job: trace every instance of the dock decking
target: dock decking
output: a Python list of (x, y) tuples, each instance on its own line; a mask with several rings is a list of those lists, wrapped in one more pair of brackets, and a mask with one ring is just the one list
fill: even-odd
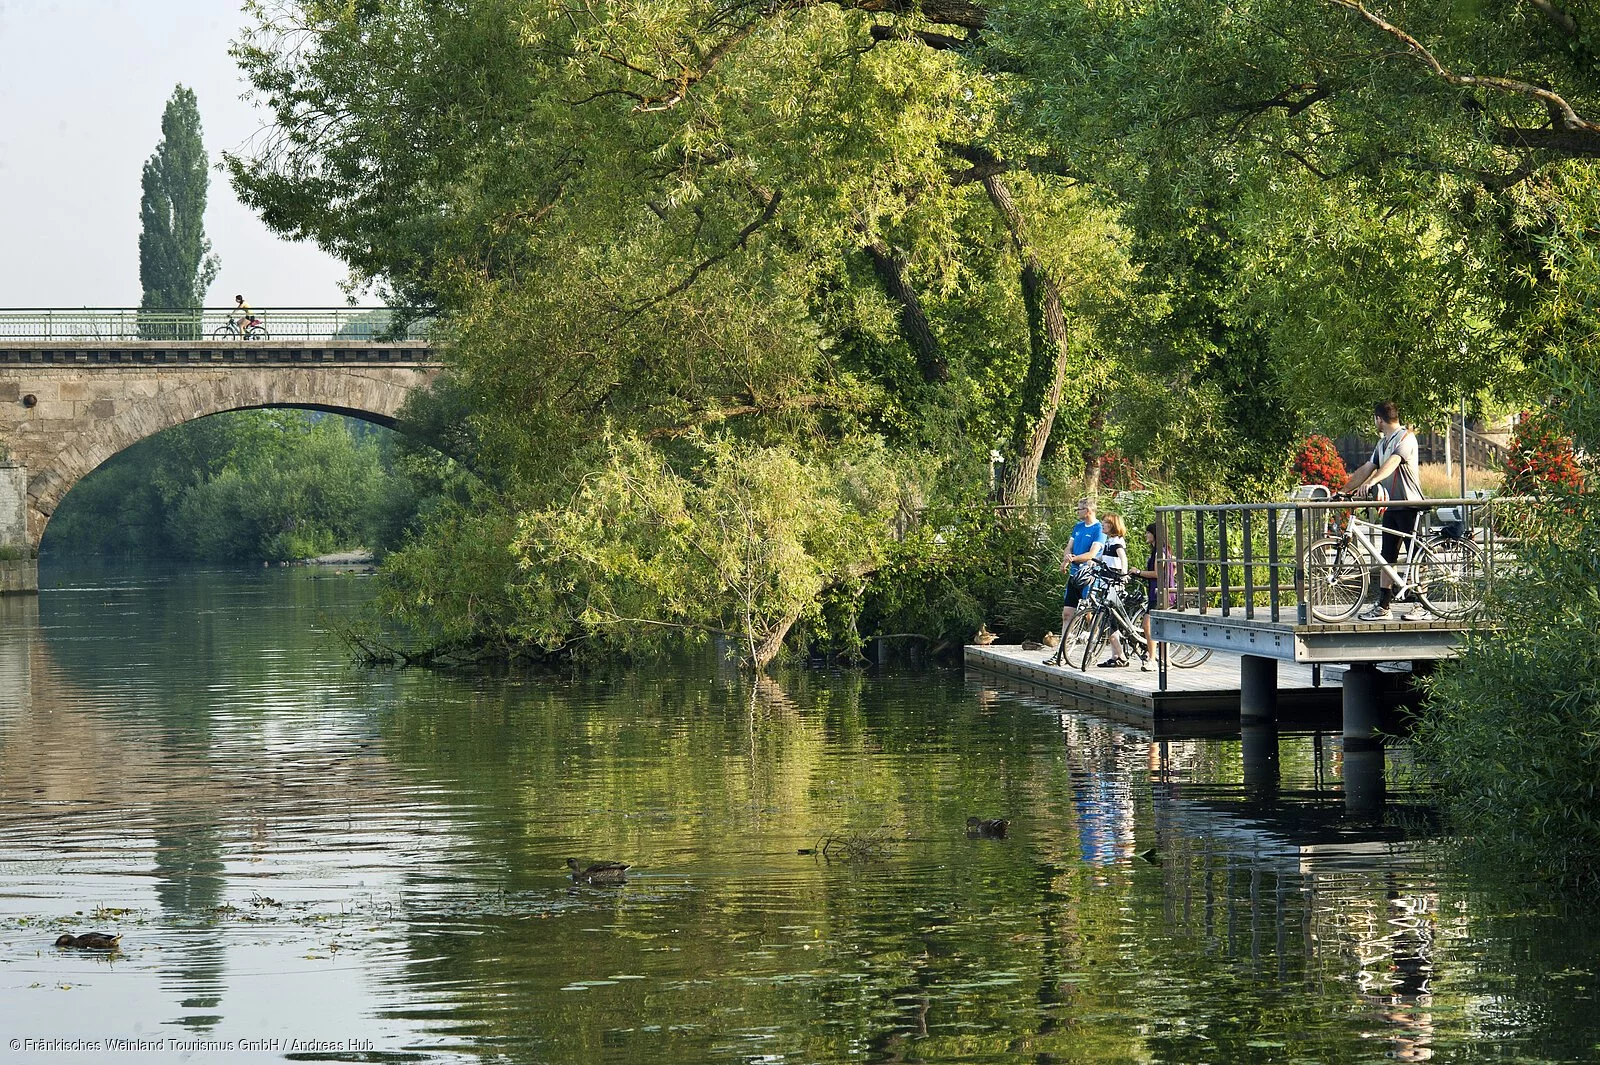
[[(1043, 663), (1051, 649), (1024, 650), (1019, 645), (967, 645), (963, 651), (966, 666), (1009, 680), (1008, 687), (1040, 690), (1069, 698), (1072, 703), (1098, 715), (1147, 727), (1169, 726), (1181, 721), (1193, 726), (1208, 720), (1216, 723), (1218, 731), (1237, 730), (1240, 710), (1240, 654), (1216, 650), (1205, 664), (1189, 669), (1169, 669), (1167, 691), (1159, 690), (1158, 671), (1142, 672), (1136, 665), (1113, 669), (1062, 667)], [(1278, 668), (1278, 703), (1281, 723), (1292, 726), (1297, 719), (1312, 723), (1338, 717), (1341, 702), (1340, 670), (1324, 668), (1320, 687), (1314, 686), (1312, 666), (1281, 661)]]

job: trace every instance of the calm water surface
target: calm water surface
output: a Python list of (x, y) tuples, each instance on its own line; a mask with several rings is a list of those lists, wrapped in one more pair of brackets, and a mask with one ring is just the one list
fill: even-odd
[[(367, 595), (363, 579), (309, 571), (85, 574), (53, 570), (41, 596), (0, 601), (0, 1040), (144, 1040), (150, 1052), (10, 1046), (0, 1061), (259, 1060), (588, 1062), (1144, 1062), (1595, 1061), (1600, 1030), (1596, 993), (1600, 924), (1591, 914), (1516, 910), (1404, 839), (1426, 833), (1429, 817), (1391, 789), (1388, 805), (1348, 811), (1339, 779), (1346, 761), (1328, 738), (1282, 737), (1278, 784), (1245, 773), (1239, 740), (1168, 741), (996, 690), (953, 671), (866, 675), (795, 672), (755, 690), (713, 663), (603, 680), (471, 679), (349, 669), (323, 627)], [(626, 886), (576, 888), (564, 874), (566, 856), (633, 862)], [(122, 932), (124, 949), (111, 957), (53, 949), (56, 934), (93, 929)], [(1011, 818), (1009, 839), (967, 839), (968, 815)]]

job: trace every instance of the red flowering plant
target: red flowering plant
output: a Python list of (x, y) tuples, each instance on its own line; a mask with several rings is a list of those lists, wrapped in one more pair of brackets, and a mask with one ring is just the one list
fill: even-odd
[(1319, 484), (1332, 488), (1342, 485), (1348, 475), (1343, 459), (1329, 437), (1319, 434), (1308, 437), (1299, 448), (1292, 466), (1302, 484)]
[(1571, 438), (1562, 433), (1559, 419), (1549, 411), (1532, 412), (1522, 411), (1510, 442), (1505, 491), (1510, 495), (1536, 495), (1577, 491), (1583, 489), (1584, 473), (1578, 462)]
[(1104, 488), (1111, 491), (1134, 490), (1143, 490), (1145, 486), (1137, 471), (1128, 459), (1115, 450), (1108, 450), (1101, 457), (1101, 483)]

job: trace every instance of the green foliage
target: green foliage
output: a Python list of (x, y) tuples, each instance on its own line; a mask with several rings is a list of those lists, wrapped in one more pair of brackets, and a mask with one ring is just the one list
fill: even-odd
[(382, 478), (376, 447), (355, 445), (343, 425), (329, 419), (311, 421), (302, 417), (283, 418), (279, 426), (283, 436), (272, 449), (248, 465), (227, 467), (217, 476), (185, 492), (171, 519), (184, 533), (187, 549), (196, 558), (211, 560), (262, 558), (270, 560), (301, 559), (360, 544), (361, 534), (357, 519)]
[(385, 656), (427, 662), (486, 657), (513, 658), (523, 649), (510, 633), (518, 618), (514, 587), (519, 572), (508, 547), (517, 530), (517, 516), (502, 499), (489, 495), (470, 505), (451, 500), (441, 506), (421, 532), (389, 556), (380, 575), (380, 590), (366, 636), (359, 638), (362, 655), (372, 654), (378, 639), (384, 642)]
[[(220, 264), (204, 234), (203, 220), (209, 179), (207, 158), (202, 144), (198, 107), (194, 91), (178, 85), (162, 115), (162, 140), (143, 168), (139, 252), (142, 312), (168, 312), (198, 310)], [(196, 339), (198, 325), (155, 313), (141, 317), (141, 337)]]
[[(1000, 606), (1028, 600), (1025, 592), (1039, 583), (1053, 556), (1049, 528), (1034, 518), (996, 513), (988, 507), (930, 509), (904, 538), (889, 546), (884, 564), (870, 577), (854, 606), (859, 613), (853, 618), (837, 605), (831, 613), (834, 631), (823, 638), (823, 644), (848, 652), (857, 649), (846, 643), (885, 633), (916, 633), (938, 642), (965, 643), (984, 622), (1002, 636), (1031, 632), (1035, 638), (1043, 629), (1032, 629), (1035, 613), (1025, 605)], [(1059, 627), (1059, 593), (1056, 623)]]
[[(315, 240), (419, 311), (437, 313), (453, 376), (412, 410), (416, 427), (470, 471), (427, 469), (453, 500), (418, 544), (445, 575), (461, 506), (481, 495), (495, 515), (460, 538), (477, 591), (458, 599), (417, 566), (396, 587), (393, 607), (417, 626), (483, 644), (560, 643), (590, 623), (559, 588), (508, 596), (488, 537), (530, 514), (547, 515), (529, 543), (556, 542), (590, 444), (606, 434), (641, 443), (626, 461), (642, 494), (578, 500), (597, 542), (643, 550), (649, 573), (566, 547), (550, 557), (584, 570), (572, 587), (601, 588), (607, 641), (660, 594), (663, 620), (705, 629), (729, 624), (719, 607), (689, 622), (673, 580), (698, 588), (693, 555), (649, 546), (629, 509), (726, 482), (698, 457), (704, 433), (750, 457), (791, 454), (822, 470), (879, 445), (910, 465), (935, 511), (974, 498), (998, 449), (1010, 494), (1031, 494), (1037, 472), (1059, 481), (1093, 480), (1108, 452), (1199, 500), (1276, 496), (1309, 429), (1354, 424), (1377, 395), (1394, 399), (1423, 427), (1466, 395), (1493, 400), (1561, 375), (1582, 382), (1600, 260), (1588, 250), (1600, 203), (1579, 163), (1550, 163), (1505, 138), (1540, 133), (1542, 97), (1450, 80), (1356, 6), (1253, 0), (1224, 9), (1201, 0), (923, 5), (911, 16), (870, 3), (733, 9), (701, 0), (660, 7), (552, 8), (522, 0), (432, 6), (381, 0), (348, 5), (288, 1), (250, 6), (257, 25), (235, 52), (279, 134), (228, 165), (239, 194), (281, 233)], [(831, 632), (865, 624), (953, 632), (999, 608), (1001, 579), (917, 541), (881, 548), (907, 583), (870, 607), (822, 580)], [(1483, 6), (1424, 0), (1403, 12), (1446, 69), (1503, 71), (1582, 92), (1594, 73), (1534, 19), (1507, 19)], [(926, 29), (941, 18), (974, 32), (961, 48)], [(425, 620), (422, 608), (445, 601), (463, 616)], [(794, 608), (770, 587), (777, 617)]]
[(345, 419), (313, 416), (303, 411), (245, 411), (197, 420), (140, 442), (114, 457), (75, 487), (52, 518), (45, 542), (48, 552), (60, 556), (176, 557), (216, 561), (290, 560), (373, 544), (374, 518), (386, 513), (392, 535), (407, 522), (396, 514), (420, 505), (405, 479), (385, 476), (380, 442), (351, 434)]
[[(990, 506), (930, 507), (906, 535), (888, 548), (884, 564), (870, 577), (857, 600), (830, 604), (817, 639), (828, 648), (851, 653), (860, 639), (888, 633), (916, 633), (935, 643), (966, 643), (981, 623), (1010, 643), (1034, 638), (1059, 628), (1064, 577), (1059, 563), (1076, 519), (1075, 507), (1037, 508), (1021, 512), (997, 511)], [(1150, 489), (1117, 493), (1109, 499), (1103, 511), (1121, 514), (1129, 530), (1129, 555), (1136, 563), (1143, 563), (1143, 529), (1155, 519), (1155, 506), (1182, 501), (1182, 494), (1167, 485)]]
[(418, 537), (390, 557), (383, 575), (379, 625), (409, 658), (436, 661), (558, 653), (590, 656), (658, 651), (682, 640), (722, 636), (745, 662), (763, 669), (778, 653), (793, 624), (816, 614), (830, 587), (855, 588), (874, 567), (899, 495), (897, 475), (878, 451), (840, 454), (825, 462), (799, 458), (791, 449), (702, 438), (682, 442), (674, 465), (661, 450), (632, 435), (611, 435), (583, 451), (570, 494), (550, 506), (514, 508), (489, 493), (469, 505), (447, 505)]
[(1442, 664), (1414, 740), (1421, 762), (1437, 782), (1439, 796), (1457, 825), (1486, 856), (1486, 865), (1505, 870), (1510, 877), (1552, 887), (1600, 889), (1600, 802), (1593, 786), (1600, 774), (1600, 502), (1594, 495), (1563, 495), (1516, 519), (1526, 537), (1518, 547), (1518, 565), (1499, 574), (1484, 617), (1469, 636), (1463, 656)]
[[(1552, 357), (1562, 326), (1547, 322), (1560, 303), (1546, 233), (1568, 241), (1579, 232), (1537, 171), (1567, 185), (1566, 168), (1502, 146), (1499, 130), (1545, 123), (1531, 96), (1452, 84), (1347, 4), (1253, 0), (1221, 10), (1202, 0), (1159, 0), (1133, 5), (1007, 0), (993, 8), (986, 40), (1014, 73), (1039, 137), (1121, 206), (1145, 287), (1168, 308), (1132, 356), (1134, 375), (1116, 414), (1124, 426), (1122, 449), (1149, 459), (1198, 491), (1222, 482), (1226, 499), (1269, 486), (1307, 428), (1354, 422), (1375, 396), (1394, 397), (1419, 425), (1437, 424), (1459, 394), (1516, 392), (1524, 368)], [(1595, 79), (1539, 17), (1503, 18), (1498, 10), (1434, 0), (1390, 13), (1449, 65), (1590, 91)]]
[(603, 635), (608, 645), (629, 649), (653, 642), (660, 629), (727, 636), (743, 660), (761, 669), (776, 656), (789, 629), (802, 618), (815, 615), (824, 590), (839, 584), (855, 585), (876, 567), (897, 496), (894, 475), (877, 453), (844, 454), (827, 463), (803, 460), (785, 447), (754, 447), (717, 439), (695, 442), (686, 474), (673, 469), (657, 450), (634, 438), (609, 438), (595, 457), (595, 469), (563, 505), (522, 515), (513, 549), (521, 572), (515, 591), (523, 608), (515, 632), (550, 648), (579, 636)]

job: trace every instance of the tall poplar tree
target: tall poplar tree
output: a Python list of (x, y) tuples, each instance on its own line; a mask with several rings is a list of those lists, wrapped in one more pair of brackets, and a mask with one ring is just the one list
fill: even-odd
[(141, 335), (152, 338), (197, 338), (200, 334), (198, 312), (190, 322), (174, 316), (172, 312), (198, 311), (220, 264), (204, 234), (203, 221), (208, 185), (208, 161), (202, 142), (196, 95), (191, 90), (178, 84), (162, 115), (162, 139), (143, 169), (139, 250), (141, 286)]

